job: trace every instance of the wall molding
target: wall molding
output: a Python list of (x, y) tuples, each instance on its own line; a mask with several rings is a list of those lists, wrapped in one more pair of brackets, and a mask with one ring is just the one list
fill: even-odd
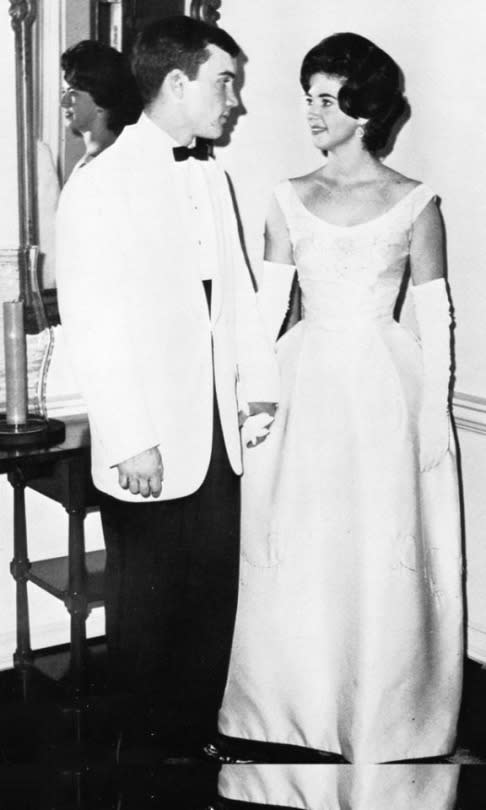
[[(455, 392), (453, 398), (453, 413), (456, 426), (463, 430), (486, 435), (486, 398), (460, 392)], [(58, 417), (86, 413), (86, 406), (80, 394), (67, 394), (65, 395), (57, 395), (48, 399), (47, 406), (49, 416)]]
[(74, 393), (73, 394), (59, 395), (54, 396), (47, 399), (47, 410), (49, 418), (59, 418), (83, 414), (87, 414), (86, 406), (83, 399), (80, 394)]
[(455, 392), (453, 399), (453, 415), (456, 426), (460, 429), (479, 434), (486, 434), (486, 398), (475, 395), (459, 392)]

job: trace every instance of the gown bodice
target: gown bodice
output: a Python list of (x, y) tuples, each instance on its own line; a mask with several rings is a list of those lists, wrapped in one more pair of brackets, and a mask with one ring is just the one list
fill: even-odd
[(414, 222), (429, 201), (435, 197), (434, 192), (424, 184), (417, 185), (385, 213), (366, 222), (352, 226), (340, 226), (326, 222), (309, 211), (300, 199), (290, 181), (285, 181), (277, 187), (275, 194), (287, 221), (301, 288), (304, 320), (308, 326), (317, 326), (322, 329), (347, 329), (372, 321), (392, 320), (394, 308), (408, 260)]

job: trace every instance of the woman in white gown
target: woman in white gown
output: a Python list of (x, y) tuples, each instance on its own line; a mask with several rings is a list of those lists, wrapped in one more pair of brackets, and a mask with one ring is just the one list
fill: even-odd
[[(243, 485), (241, 587), (230, 671), (218, 725), (224, 737), (297, 746), (339, 754), (347, 761), (362, 764), (445, 756), (453, 750), (461, 689), (462, 639), (461, 550), (457, 470), (448, 412), (450, 368), (450, 307), (444, 275), (443, 230), (433, 190), (390, 169), (377, 158), (406, 104), (400, 89), (400, 72), (391, 58), (371, 42), (353, 33), (330, 36), (306, 54), (301, 73), (313, 143), (328, 156), (326, 164), (310, 175), (281, 183), (276, 190), (267, 222), (266, 261), (262, 298), (272, 285), (272, 274), (297, 272), (304, 316), (278, 343), (282, 382), (281, 402), (268, 440), (247, 454)], [(420, 340), (393, 319), (394, 308), (408, 268)], [(452, 806), (442, 801), (433, 810)]]

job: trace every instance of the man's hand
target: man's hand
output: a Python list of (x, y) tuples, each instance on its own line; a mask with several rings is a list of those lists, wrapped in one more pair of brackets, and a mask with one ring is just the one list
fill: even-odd
[(242, 441), (248, 447), (254, 447), (264, 441), (269, 432), (270, 426), (274, 420), (277, 408), (276, 403), (270, 402), (249, 402), (247, 412), (240, 412), (239, 416), (240, 426), (242, 429)]
[(156, 498), (160, 496), (162, 490), (163, 472), (163, 466), (161, 454), (158, 448), (154, 447), (124, 461), (117, 465), (119, 476), (119, 484), (122, 489), (128, 489), (134, 495), (140, 494), (145, 498), (152, 496)]

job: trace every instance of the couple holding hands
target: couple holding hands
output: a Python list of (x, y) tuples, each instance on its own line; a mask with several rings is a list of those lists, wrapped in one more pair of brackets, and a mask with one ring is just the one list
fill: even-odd
[[(58, 216), (57, 274), (60, 312), (73, 365), (86, 402), (91, 430), (93, 480), (98, 489), (107, 551), (106, 615), (113, 688), (134, 700), (122, 719), (122, 748), (140, 744), (183, 754), (214, 741), (221, 756), (258, 760), (258, 742), (293, 747), (297, 762), (378, 763), (445, 756), (453, 749), (461, 690), (462, 616), (458, 485), (449, 414), (450, 356), (450, 306), (444, 274), (443, 230), (433, 190), (389, 168), (379, 159), (406, 108), (398, 66), (382, 49), (355, 33), (328, 35), (305, 56), (300, 74), (311, 138), (326, 160), (314, 173), (278, 184), (270, 204), (266, 229), (264, 272), (256, 295), (244, 257), (227, 177), (208, 151), (208, 143), (219, 138), (237, 101), (234, 87), (239, 47), (227, 32), (186, 16), (153, 22), (138, 37), (131, 64), (145, 108), (139, 120), (69, 181), (61, 197)], [(394, 319), (396, 303), (408, 271), (420, 340)], [(236, 781), (227, 767), (227, 797), (241, 800)]]

